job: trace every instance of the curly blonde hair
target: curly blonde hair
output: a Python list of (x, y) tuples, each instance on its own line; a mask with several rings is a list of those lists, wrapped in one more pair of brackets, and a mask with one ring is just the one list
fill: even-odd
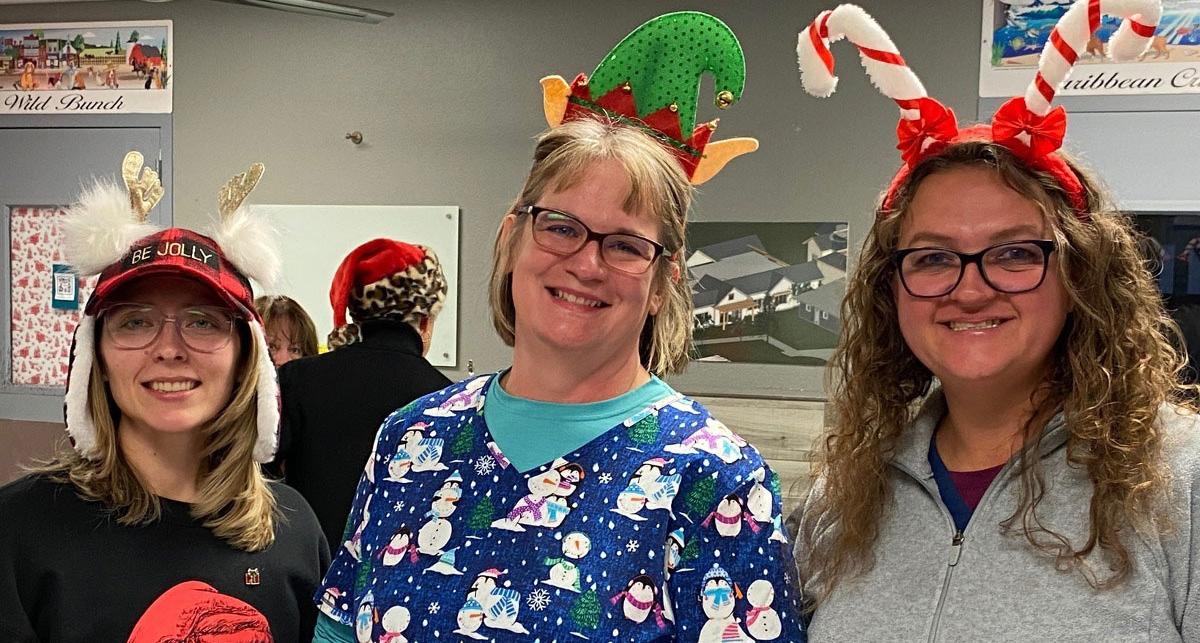
[[(1179, 330), (1165, 313), (1158, 291), (1143, 263), (1129, 218), (1116, 210), (1098, 181), (1065, 156), (1085, 187), (1089, 216), (1081, 218), (1073, 211), (1066, 193), (1050, 175), (1029, 168), (1001, 145), (966, 141), (920, 163), (898, 188), (890, 210), (877, 209), (877, 222), (868, 234), (842, 306), (843, 331), (826, 375), (832, 423), (821, 442), (813, 476), (822, 485), (805, 510), (800, 554), (810, 578), (818, 578), (817, 604), (839, 583), (869, 569), (889, 495), (888, 461), (932, 386), (934, 376), (916, 357), (901, 336), (895, 300), (893, 252), (897, 249), (900, 225), (922, 180), (936, 173), (963, 167), (987, 167), (1006, 185), (1040, 207), (1059, 249), (1058, 270), (1073, 309), (1053, 350), (1051, 372), (1030, 397), (1035, 410), (1025, 427), (1025, 443), (1015, 462), (1021, 479), (1019, 503), (1001, 529), (1022, 535), (1031, 547), (1048, 555), (1059, 569), (1077, 568), (1092, 586), (1101, 589), (1117, 585), (1130, 574), (1132, 562), (1120, 529), (1129, 526), (1140, 532), (1171, 529), (1164, 502), (1169, 476), (1163, 457), (1163, 433), (1155, 418), (1164, 401), (1183, 405), (1188, 388), (1178, 378), (1184, 362), (1167, 335)], [(1038, 510), (1046, 489), (1037, 455), (1044, 423), (1060, 410), (1066, 419), (1068, 462), (1087, 471), (1093, 487), (1088, 540), (1076, 546), (1041, 522)], [(1098, 547), (1112, 573), (1101, 578), (1084, 561)], [(818, 525), (835, 527), (824, 534), (814, 533)]]

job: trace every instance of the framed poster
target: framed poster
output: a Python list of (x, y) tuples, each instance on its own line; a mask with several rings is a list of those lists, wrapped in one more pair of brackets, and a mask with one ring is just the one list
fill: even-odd
[(729, 362), (823, 367), (837, 342), (840, 326), (840, 306), (844, 295), (847, 266), (848, 226), (846, 222), (733, 223), (703, 222), (690, 225), (686, 265), (693, 298), (693, 360), (708, 362)]
[(69, 114), (170, 113), (172, 109), (173, 42), (171, 20), (158, 21), (22, 24), (0, 24), (0, 114)]
[[(1119, 18), (1105, 14), (1101, 16), (1101, 25), (1088, 42), (1058, 95), (1200, 94), (1200, 0), (1162, 0), (1163, 13), (1148, 50), (1136, 60), (1118, 63), (1108, 57), (1108, 41), (1121, 23)], [(983, 0), (983, 17), (980, 59), (979, 97), (1008, 97), (1022, 94), (1035, 76), (1038, 59), (1055, 25), (1075, 0)]]

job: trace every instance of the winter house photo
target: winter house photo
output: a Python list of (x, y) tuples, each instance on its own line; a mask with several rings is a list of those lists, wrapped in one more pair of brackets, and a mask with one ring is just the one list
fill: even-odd
[(834, 349), (840, 329), (840, 305), (844, 296), (847, 265), (848, 229), (846, 222), (793, 223), (713, 223), (693, 223), (689, 230), (690, 245), (686, 254), (687, 277), (693, 297), (694, 360), (710, 362), (760, 363), (823, 366)]

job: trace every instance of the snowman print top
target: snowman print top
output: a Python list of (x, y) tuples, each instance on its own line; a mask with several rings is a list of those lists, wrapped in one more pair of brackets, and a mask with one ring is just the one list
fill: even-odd
[(357, 490), (346, 534), (316, 599), (322, 612), (353, 628), (359, 642), (383, 640), (600, 641), (803, 641), (790, 545), (782, 527), (779, 480), (753, 448), (694, 401), (675, 392), (646, 408), (631, 409), (629, 418), (578, 449), (523, 474), (511, 466), (485, 424), (482, 411), (491, 375), (484, 375), (417, 400), (385, 419)]

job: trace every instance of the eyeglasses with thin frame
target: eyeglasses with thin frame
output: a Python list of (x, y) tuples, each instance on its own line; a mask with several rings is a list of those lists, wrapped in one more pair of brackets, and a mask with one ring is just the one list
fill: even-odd
[(145, 348), (155, 342), (168, 323), (173, 323), (184, 344), (191, 350), (207, 353), (216, 352), (229, 344), (238, 317), (229, 309), (218, 306), (203, 305), (189, 307), (174, 315), (167, 315), (155, 307), (137, 303), (119, 303), (106, 308), (101, 314), (101, 322), (105, 333), (117, 348), (133, 350)]
[(593, 239), (598, 241), (601, 257), (605, 264), (617, 270), (631, 274), (643, 274), (666, 250), (664, 245), (641, 236), (627, 233), (596, 233), (574, 216), (557, 210), (530, 205), (517, 208), (516, 213), (531, 215), (534, 242), (544, 249), (558, 255), (568, 256), (577, 252)]
[(975, 253), (963, 253), (941, 247), (919, 247), (897, 250), (893, 255), (893, 261), (897, 267), (901, 282), (908, 293), (916, 298), (937, 298), (951, 293), (961, 281), (968, 265), (975, 263), (984, 282), (998, 292), (1013, 294), (1031, 291), (1039, 287), (1044, 280), (1050, 256), (1056, 247), (1055, 241), (1036, 239), (1006, 242), (994, 245)]

